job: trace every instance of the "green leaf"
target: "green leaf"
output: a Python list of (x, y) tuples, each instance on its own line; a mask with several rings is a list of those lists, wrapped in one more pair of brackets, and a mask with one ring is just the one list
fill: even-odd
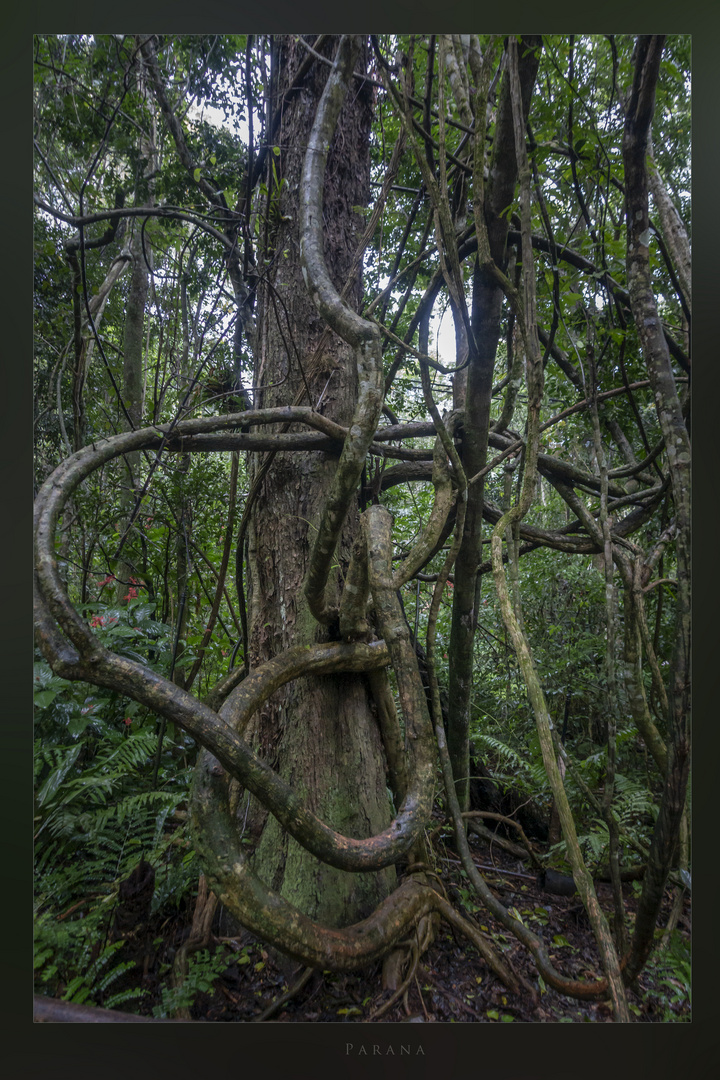
[(201, 170), (199, 167), (195, 168), (193, 174), (193, 178), (196, 183), (198, 183), (201, 177)]
[(48, 690), (45, 690), (34, 693), (34, 705), (39, 708), (47, 708), (53, 701), (57, 695), (57, 691)]
[(88, 715), (79, 715), (74, 717), (69, 721), (68, 728), (69, 733), (74, 736), (78, 736), (83, 733), (92, 719), (92, 717)]
[(67, 754), (60, 766), (54, 770), (47, 779), (37, 797), (37, 803), (41, 808), (47, 800), (56, 792), (73, 766), (82, 748), (82, 744), (76, 744)]

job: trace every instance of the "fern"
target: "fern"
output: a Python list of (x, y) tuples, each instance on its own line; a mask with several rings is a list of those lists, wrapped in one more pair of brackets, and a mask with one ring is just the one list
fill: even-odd
[(141, 820), (152, 818), (153, 831), (150, 843), (155, 846), (159, 829), (155, 827), (158, 816), (162, 815), (163, 823), (169, 812), (175, 809), (179, 800), (178, 791), (165, 791), (150, 790), (142, 792), (129, 794), (114, 804), (101, 806), (92, 816), (91, 830), (98, 833), (106, 829), (108, 825), (120, 826), (128, 819), (132, 819), (136, 831)]
[[(123, 785), (137, 787), (137, 772), (150, 761), (157, 747), (157, 734), (153, 731), (142, 730), (132, 733), (116, 746), (112, 746), (101, 751), (81, 773), (70, 776), (83, 746), (40, 748), (37, 756), (52, 769), (36, 797), (36, 808), (41, 823), (36, 832), (36, 840), (46, 828), (52, 836), (75, 836), (78, 819), (77, 804), (84, 803), (84, 812), (98, 810), (97, 823), (100, 828), (112, 815), (119, 826), (134, 807), (117, 796)], [(178, 797), (158, 792), (142, 792), (135, 796), (140, 802), (153, 800), (166, 806)], [(86, 817), (81, 831), (93, 831)]]
[(45, 803), (50, 802), (75, 764), (82, 748), (81, 743), (71, 747), (53, 747), (45, 749), (36, 745), (35, 775), (38, 780), (44, 764), (52, 770), (36, 797), (37, 807), (42, 807)]
[(493, 754), (507, 771), (520, 771), (524, 773), (528, 772), (528, 763), (514, 748), (494, 737), (484, 734), (475, 737), (476, 741), (480, 743)]
[(153, 1015), (157, 1018), (167, 1018), (182, 1009), (191, 1007), (199, 992), (209, 993), (219, 975), (223, 973), (231, 960), (224, 950), (220, 949), (211, 955), (207, 949), (200, 949), (188, 957), (188, 970), (180, 986), (169, 988), (163, 986), (161, 1004), (153, 1008)]
[(689, 943), (678, 930), (674, 930), (669, 937), (666, 948), (662, 948), (651, 957), (646, 972), (653, 977), (654, 986), (643, 994), (646, 1001), (656, 1001), (660, 1011), (662, 1022), (687, 1022), (691, 1020), (692, 990), (692, 976), (691, 951)]
[[(83, 1003), (90, 997), (104, 995), (105, 990), (127, 972), (136, 967), (135, 961), (121, 961), (109, 966), (112, 959), (123, 948), (124, 942), (116, 941), (106, 946), (96, 960), (82, 973), (70, 980), (63, 996), (63, 1000), (79, 1004)], [(116, 1002), (144, 996), (146, 991), (137, 988), (127, 991), (121, 991), (109, 1000)], [(105, 1007), (110, 1007), (107, 1001), (103, 1001)]]
[(530, 783), (530, 791), (540, 795), (545, 795), (549, 793), (550, 787), (545, 767), (542, 760), (529, 762), (527, 766), (527, 771)]
[(511, 783), (534, 797), (542, 797), (548, 792), (549, 784), (542, 760), (533, 760), (526, 752), (523, 754), (507, 743), (495, 737), (485, 734), (474, 735), (474, 741), (479, 744), (492, 755), (503, 771), (495, 773), (495, 779)]
[[(621, 831), (621, 842), (624, 834), (628, 834), (637, 840), (644, 840), (639, 822), (643, 818), (652, 818), (656, 812), (651, 796), (645, 789), (618, 773), (612, 809)], [(593, 815), (585, 824), (583, 831), (578, 830), (578, 840), (587, 861), (596, 866), (605, 860), (607, 855), (609, 836), (605, 820)], [(564, 841), (554, 848), (565, 858), (566, 852)]]
[(146, 997), (149, 992), (143, 988), (130, 988), (112, 995), (103, 1001), (103, 1007), (107, 1009), (115, 1009), (121, 1004)]
[(157, 745), (157, 732), (146, 729), (142, 729), (132, 733), (120, 743), (116, 750), (106, 757), (105, 763), (109, 765), (113, 760), (117, 769), (124, 771), (128, 771), (134, 768), (139, 770), (155, 752)]
[[(69, 1001), (121, 1006), (147, 996), (134, 962), (124, 957), (121, 941), (100, 948), (107, 939), (120, 884), (144, 856), (155, 868), (157, 881), (150, 914), (167, 905), (177, 909), (197, 881), (197, 861), (186, 838), (187, 824), (169, 827), (169, 817), (186, 800), (193, 756), (188, 739), (181, 733), (165, 736), (158, 769), (159, 790), (152, 782), (158, 745), (157, 727), (152, 717), (117, 694), (99, 695), (94, 687), (57, 678), (42, 660), (35, 665), (34, 820), (35, 848), (35, 978), (37, 990)], [(138, 647), (155, 646), (167, 629), (151, 623), (139, 609), (132, 616)], [(182, 765), (178, 766), (178, 750), (183, 750)]]

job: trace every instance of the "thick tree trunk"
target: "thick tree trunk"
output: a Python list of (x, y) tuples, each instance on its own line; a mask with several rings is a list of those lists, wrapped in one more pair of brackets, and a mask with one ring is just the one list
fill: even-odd
[[(308, 294), (300, 268), (298, 229), (298, 190), (308, 136), (329, 68), (316, 60), (298, 89), (286, 100), (267, 182), (267, 275), (259, 291), (255, 373), (256, 405), (310, 404), (339, 423), (349, 423), (358, 393), (353, 350), (333, 334), (324, 335), (325, 325)], [(358, 839), (381, 831), (392, 819), (381, 738), (366, 676), (347, 675), (296, 680), (277, 692), (253, 719), (247, 737), (327, 825)], [(302, 588), (313, 537), (338, 460), (334, 455), (309, 452), (276, 455), (260, 484), (248, 531), (249, 649), (253, 668), (290, 646), (328, 640), (332, 636), (313, 619)], [(256, 846), (252, 867), (267, 883), (311, 917), (331, 926), (345, 925), (367, 915), (395, 884), (394, 868), (375, 874), (350, 874), (326, 866), (305, 851), (261, 808), (250, 804), (246, 827)], [(327, 266), (339, 292), (344, 288), (363, 228), (363, 218), (352, 209), (367, 204), (369, 193), (370, 88), (356, 82), (342, 111), (328, 160), (324, 197)], [(290, 36), (278, 40), (271, 112), (290, 85), (306, 51)], [(339, 575), (347, 569), (358, 517), (354, 512), (347, 521), (338, 550)], [(361, 294), (357, 281), (346, 298), (356, 308)], [(324, 54), (333, 57), (338, 39), (325, 41)], [(238, 803), (238, 816), (245, 818), (245, 796)], [(261, 462), (252, 461), (252, 475), (257, 476)]]

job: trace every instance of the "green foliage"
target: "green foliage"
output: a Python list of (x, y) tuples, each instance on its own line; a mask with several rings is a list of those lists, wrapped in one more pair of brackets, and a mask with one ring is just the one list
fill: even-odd
[[(638, 780), (616, 773), (614, 798), (612, 808), (620, 830), (620, 855), (623, 865), (631, 864), (637, 860), (636, 848), (628, 840), (647, 846), (650, 838), (650, 831), (657, 815), (657, 805), (647, 787)], [(568, 795), (576, 817), (582, 824), (578, 829), (578, 840), (589, 865), (596, 867), (608, 862), (608, 836), (607, 825), (588, 802), (582, 790), (574, 780), (572, 774), (568, 774), (565, 779)], [(607, 751), (603, 750), (579, 763), (579, 770), (590, 787), (597, 786), (591, 782), (593, 773), (604, 777)], [(564, 840), (551, 849), (550, 858), (565, 858), (566, 850)]]
[[(157, 787), (152, 785), (158, 749), (158, 724), (134, 705), (82, 683), (72, 683), (53, 675), (44, 660), (35, 664), (36, 735), (34, 761), (35, 789), (35, 969), (37, 990), (78, 1003), (97, 1003), (109, 1008), (141, 1001), (147, 992), (136, 984), (135, 962), (124, 955), (121, 941), (107, 943), (119, 886), (144, 856), (155, 868), (157, 878), (152, 912), (175, 910), (197, 881), (197, 864), (186, 837), (186, 822), (175, 814), (186, 802), (192, 761), (187, 738), (166, 735), (159, 761)], [(105, 620), (98, 632), (114, 644), (137, 653), (160, 640), (158, 627), (136, 603), (130, 610), (93, 604), (94, 618)], [(143, 625), (130, 635), (117, 633), (136, 620)]]
[(188, 969), (181, 986), (171, 987), (163, 987), (161, 1004), (153, 1008), (153, 1015), (160, 1019), (172, 1016), (180, 1009), (190, 1008), (199, 993), (210, 993), (217, 978), (224, 972), (231, 960), (225, 950), (221, 948), (211, 954), (208, 949), (201, 949), (190, 954), (188, 958)]
[(91, 941), (87, 933), (75, 933), (81, 925), (69, 923), (63, 930), (47, 916), (40, 916), (35, 920), (34, 933), (35, 954), (34, 963), (36, 978), (43, 986), (50, 987), (61, 978), (61, 972), (73, 969), (80, 972), (62, 983), (65, 987), (62, 1000), (78, 1004), (88, 1004), (102, 1000), (103, 1007), (110, 1008), (143, 998), (148, 992), (141, 988), (128, 988), (112, 992), (111, 987), (128, 972), (135, 968), (135, 961), (116, 959), (125, 943), (117, 941), (105, 945), (97, 957), (92, 959)]
[[(43, 737), (35, 740), (35, 828), (36, 854), (40, 868), (81, 848), (92, 866), (101, 849), (122, 850), (127, 840), (126, 861), (145, 849), (161, 849), (164, 822), (186, 796), (189, 761), (178, 771), (178, 751), (183, 754), (185, 747), (168, 740), (164, 744), (157, 790), (152, 787), (153, 768), (158, 749), (158, 726), (140, 720), (138, 730), (129, 730), (137, 718), (137, 709), (109, 698), (94, 699), (84, 684), (69, 684), (53, 676), (49, 678), (41, 662), (37, 678), (46, 682), (47, 688), (38, 692), (40, 714), (36, 724)], [(122, 722), (116, 719), (119, 705), (127, 714)]]
[(533, 743), (522, 752), (499, 739), (478, 731), (474, 736), (474, 743), (481, 756), (493, 761), (493, 775), (499, 782), (509, 782), (521, 792), (525, 791), (540, 800), (550, 792), (546, 774), (537, 749), (535, 761), (531, 755), (536, 749)]
[(653, 988), (645, 993), (645, 1000), (653, 1005), (661, 1014), (660, 1019), (664, 1022), (691, 1022), (692, 985), (691, 950), (686, 938), (676, 930), (672, 932), (666, 947), (658, 950), (653, 954), (648, 964), (647, 975), (652, 982)]

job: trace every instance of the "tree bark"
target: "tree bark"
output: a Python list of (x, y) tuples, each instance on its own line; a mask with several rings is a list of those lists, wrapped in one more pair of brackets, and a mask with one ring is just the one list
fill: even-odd
[[(324, 338), (325, 324), (310, 298), (301, 272), (298, 230), (298, 192), (306, 145), (329, 67), (316, 62), (285, 107), (268, 175), (266, 263), (270, 263), (268, 278), (259, 293), (255, 384), (258, 388), (255, 405), (309, 404), (341, 424), (349, 423), (358, 394), (353, 350), (333, 333)], [(248, 736), (264, 757), (323, 820), (346, 835), (360, 838), (380, 832), (393, 817), (380, 734), (365, 675), (346, 675), (298, 679), (277, 692), (253, 720)], [(279, 453), (262, 480), (248, 529), (249, 637), (251, 663), (254, 667), (290, 646), (330, 640), (334, 630), (321, 628), (312, 617), (303, 587), (311, 546), (338, 462), (333, 453)], [(393, 867), (376, 874), (349, 874), (323, 864), (288, 837), (274, 818), (251, 806), (248, 829), (256, 843), (253, 868), (264, 880), (310, 917), (333, 927), (366, 917), (395, 884)], [(324, 185), (325, 261), (338, 292), (344, 287), (365, 222), (353, 209), (369, 202), (370, 87), (362, 87), (345, 102), (329, 153)], [(273, 92), (283, 95), (305, 55), (301, 44), (288, 35), (278, 41)], [(359, 516), (351, 511), (335, 556), (341, 571), (347, 569)], [(346, 299), (356, 309), (362, 292), (358, 280)], [(321, 47), (331, 59), (338, 45), (333, 37)]]
[[(464, 536), (456, 564), (450, 644), (448, 747), (461, 810), (467, 810), (469, 805), (469, 742), (470, 708), (473, 680), (473, 647), (480, 597), (479, 569), (482, 562), (482, 531), (484, 484), (482, 480), (469, 487)], [(462, 449), (463, 466), (468, 477), (476, 475), (486, 465), (495, 356), (501, 331), (503, 289), (492, 270), (477, 264), (473, 283), (472, 328), (474, 343), (470, 342)], [(508, 228), (507, 207), (513, 200), (517, 176), (508, 78), (503, 77), (487, 193), (481, 212), (484, 216), (490, 255), (496, 267), (504, 271), (507, 264), (506, 247)], [(519, 63), (524, 116), (527, 117), (539, 60), (540, 37), (532, 36), (523, 39), (525, 48)]]
[(648, 246), (650, 242), (647, 157), (657, 81), (665, 37), (661, 36), (640, 36), (637, 42), (635, 76), (626, 114), (623, 145), (626, 191), (627, 255), (628, 289), (632, 311), (655, 399), (659, 424), (665, 441), (676, 516), (676, 551), (677, 569), (676, 634), (668, 708), (668, 770), (637, 914), (632, 953), (628, 966), (629, 978), (641, 970), (653, 945), (654, 930), (667, 876), (672, 861), (684, 811), (689, 768), (690, 674), (690, 442), (652, 285)]
[[(123, 346), (123, 370), (122, 393), (124, 409), (123, 425), (128, 431), (142, 427), (145, 392), (145, 319), (149, 288), (149, 270), (152, 258), (150, 246), (145, 244), (140, 221), (135, 221), (130, 247), (132, 269), (125, 318)], [(123, 535), (131, 527), (130, 518), (139, 489), (139, 471), (141, 463), (141, 453), (137, 452), (126, 457), (120, 496), (122, 532), (125, 543), (130, 540)], [(152, 176), (157, 163), (155, 125), (153, 116), (150, 132), (141, 136), (140, 153), (146, 164), (145, 171), (138, 178), (135, 195), (136, 202), (154, 204), (154, 181), (148, 178)], [(130, 595), (130, 584), (135, 570), (130, 559), (120, 557), (115, 566), (117, 603), (124, 604)], [(139, 78), (141, 95), (145, 96), (144, 72), (141, 66)]]
[[(138, 223), (131, 244), (131, 250), (133, 262), (125, 318), (125, 327), (123, 343), (123, 371), (122, 394), (127, 416), (124, 424), (125, 430), (137, 429), (142, 426), (144, 402), (144, 331), (145, 313), (149, 284), (147, 267), (143, 256), (140, 227)], [(120, 492), (121, 520), (126, 521), (133, 506), (138, 486), (138, 472), (141, 460), (141, 452), (135, 452), (126, 456), (123, 467)], [(115, 569), (118, 584), (116, 588), (116, 600), (122, 604), (127, 596), (129, 579), (133, 572), (132, 566), (124, 560), (119, 559)]]

